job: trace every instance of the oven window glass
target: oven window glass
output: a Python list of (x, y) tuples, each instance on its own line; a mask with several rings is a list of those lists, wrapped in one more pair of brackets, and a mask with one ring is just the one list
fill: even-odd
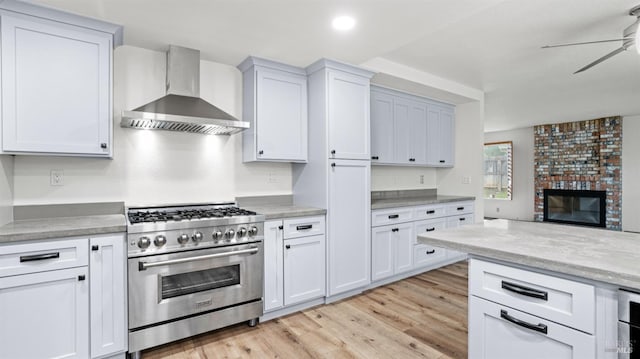
[(162, 277), (162, 299), (166, 299), (189, 294), (240, 284), (240, 264), (236, 265), (178, 274)]

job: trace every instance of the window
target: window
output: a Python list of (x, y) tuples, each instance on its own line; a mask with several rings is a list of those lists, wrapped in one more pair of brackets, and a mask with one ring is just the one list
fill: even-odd
[(511, 200), (512, 194), (512, 170), (513, 166), (512, 161), (513, 154), (512, 145), (512, 141), (507, 142), (487, 143), (484, 146), (484, 198), (491, 199), (500, 199)]

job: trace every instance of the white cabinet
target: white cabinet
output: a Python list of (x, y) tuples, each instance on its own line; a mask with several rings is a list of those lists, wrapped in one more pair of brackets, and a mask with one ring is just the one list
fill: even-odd
[(280, 308), (284, 305), (284, 291), (283, 254), (283, 225), (282, 220), (271, 220), (264, 223), (264, 311), (266, 312)]
[(371, 236), (372, 246), (371, 252), (372, 260), (372, 281), (383, 279), (391, 276), (409, 271), (413, 268), (413, 246), (415, 239), (414, 231), (412, 223), (403, 223), (396, 225), (390, 225), (378, 227), (373, 227)]
[(329, 104), (328, 113), (329, 149), (331, 158), (342, 159), (353, 159), (370, 160), (370, 154), (370, 103), (369, 78), (358, 75), (331, 69), (328, 73), (328, 92)]
[(453, 124), (454, 118), (454, 106), (389, 89), (371, 86), (371, 152), (372, 164), (438, 166), (436, 167), (453, 166), (454, 130)]
[(271, 220), (265, 222), (265, 232), (264, 247), (265, 251), (264, 266), (264, 311), (269, 312), (323, 297), (325, 293), (326, 284), (325, 229), (325, 216), (305, 217)]
[(544, 358), (565, 359), (583, 359), (596, 358), (596, 342), (594, 336), (563, 326), (552, 321), (533, 316), (521, 311), (473, 296), (469, 300), (470, 309), (469, 328), (469, 359), (506, 359), (511, 358), (534, 359)]
[(88, 270), (86, 266), (0, 278), (0, 340), (0, 358), (71, 358), (84, 359), (89, 358), (89, 295)]
[(90, 238), (90, 246), (91, 250), (89, 258), (90, 284), (91, 358), (97, 358), (127, 351), (126, 297), (125, 293), (126, 289), (126, 256), (124, 243), (125, 239), (123, 235), (109, 235)]
[(267, 60), (254, 57), (250, 57), (237, 66), (243, 73), (243, 118), (250, 123), (250, 129), (243, 131), (243, 158), (244, 162), (253, 161), (307, 162), (307, 78), (304, 69), (286, 65)]
[(368, 161), (343, 160), (332, 160), (329, 173), (328, 250), (328, 268), (329, 276), (328, 285), (329, 295), (334, 295), (354, 289), (366, 286), (370, 281), (370, 262), (371, 258), (370, 243), (370, 215), (366, 208), (370, 208), (370, 165)]
[(438, 106), (429, 106), (427, 116), (427, 165), (441, 167), (454, 167), (455, 130), (454, 119), (454, 111), (452, 107)]
[[(43, 10), (34, 5), (8, 1), (0, 5), (1, 47), (2, 152), (14, 154), (47, 154), (79, 156), (112, 157), (112, 51), (115, 33), (121, 31), (121, 27), (51, 10)], [(32, 12), (35, 16), (25, 15)]]
[(324, 296), (326, 284), (325, 257), (325, 234), (318, 235), (285, 240), (284, 259), (284, 305), (291, 305), (299, 303)]
[[(597, 356), (596, 335), (602, 335), (601, 327), (611, 325), (607, 323), (598, 324), (596, 317), (608, 309), (597, 307), (605, 303), (598, 299), (593, 285), (523, 269), (472, 258), (469, 267), (469, 358), (562, 358), (575, 359), (603, 357), (613, 357), (615, 353), (605, 354), (607, 348), (600, 348)], [(615, 320), (614, 314), (608, 320)]]

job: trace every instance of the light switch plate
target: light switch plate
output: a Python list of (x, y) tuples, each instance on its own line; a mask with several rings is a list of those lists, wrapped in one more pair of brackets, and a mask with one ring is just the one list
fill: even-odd
[(50, 185), (53, 186), (60, 186), (64, 185), (64, 174), (63, 170), (57, 169), (52, 169), (50, 172)]

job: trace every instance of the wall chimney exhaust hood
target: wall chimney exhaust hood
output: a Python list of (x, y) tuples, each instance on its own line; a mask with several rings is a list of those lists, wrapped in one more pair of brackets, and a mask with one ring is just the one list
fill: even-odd
[(200, 51), (177, 46), (170, 45), (167, 54), (167, 62), (166, 95), (154, 101), (130, 111), (122, 111), (121, 127), (155, 130), (165, 130), (214, 135), (229, 135), (243, 131), (249, 127), (249, 122), (240, 121), (227, 113), (199, 97), (200, 87)]

